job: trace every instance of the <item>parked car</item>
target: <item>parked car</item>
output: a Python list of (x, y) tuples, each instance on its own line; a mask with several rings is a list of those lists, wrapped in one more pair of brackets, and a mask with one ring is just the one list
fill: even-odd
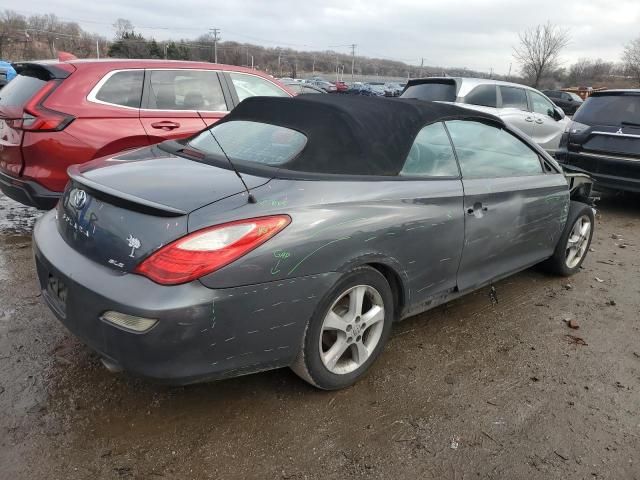
[(571, 172), (585, 172), (593, 177), (598, 188), (636, 192), (640, 192), (640, 89), (634, 90), (608, 90), (594, 92), (584, 103), (576, 113), (562, 138), (557, 156), (564, 169)]
[(330, 82), (316, 78), (316, 79), (307, 80), (307, 83), (312, 85), (325, 91), (328, 93), (333, 93), (337, 91), (337, 89), (336, 85)]
[(582, 104), (583, 100), (580, 96), (574, 93), (556, 90), (545, 90), (542, 92), (559, 107), (563, 110), (566, 115), (573, 115)]
[(588, 251), (595, 222), (590, 206), (569, 198), (589, 185), (588, 176), (565, 177), (557, 163), (525, 135), (494, 116), (449, 105), (428, 102), (327, 95), (304, 95), (294, 98), (259, 97), (247, 99), (219, 123), (184, 142), (170, 141), (69, 168), (71, 180), (56, 210), (43, 215), (34, 228), (34, 252), (43, 299), (64, 325), (103, 357), (107, 366), (175, 384), (225, 378), (286, 366), (317, 387), (330, 390), (350, 385), (362, 376), (382, 352), (394, 321), (414, 315), (542, 261), (554, 272), (567, 276), (578, 271)]
[(403, 89), (404, 88), (397, 83), (386, 83), (384, 86), (384, 95), (388, 97), (394, 97), (398, 96), (402, 93)]
[(372, 87), (368, 84), (360, 82), (354, 82), (345, 93), (352, 95), (369, 96), (377, 96), (373, 91)]
[(298, 95), (303, 94), (326, 94), (326, 91), (313, 85), (314, 84), (298, 82), (294, 80), (286, 82), (280, 82), (293, 92)]
[(376, 82), (369, 82), (368, 86), (369, 85), (371, 89), (375, 96), (385, 96), (385, 85), (384, 83)]
[(5, 85), (14, 78), (17, 74), (15, 70), (10, 62), (0, 60), (0, 81), (4, 82)]
[(336, 81), (334, 83), (336, 87), (336, 91), (339, 93), (343, 93), (347, 91), (349, 88), (348, 84), (346, 82), (342, 81)]
[(562, 110), (540, 92), (532, 88), (518, 84), (485, 79), (451, 77), (435, 78), (413, 79), (408, 82), (401, 97), (435, 101), (441, 101), (462, 104), (466, 107), (496, 115), (512, 126), (516, 127), (528, 135), (549, 153), (554, 156), (560, 142), (561, 137), (569, 122)]
[(243, 99), (256, 95), (292, 96), (291, 92), (262, 73), (239, 67), (207, 63), (154, 60), (121, 60), (110, 59), (38, 63), (28, 62), (15, 64), (19, 75), (4, 88), (0, 97), (0, 137), (4, 139), (0, 151), (0, 189), (8, 196), (24, 204), (46, 209), (54, 206), (68, 180), (67, 167), (124, 150), (189, 136), (217, 121)]

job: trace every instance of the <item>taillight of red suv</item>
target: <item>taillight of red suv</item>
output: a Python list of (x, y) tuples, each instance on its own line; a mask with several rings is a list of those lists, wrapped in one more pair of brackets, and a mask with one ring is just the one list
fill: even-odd
[(44, 102), (60, 84), (63, 80), (50, 80), (27, 102), (23, 108), (24, 112), (21, 124), (22, 131), (30, 131), (45, 132), (62, 130), (76, 118), (71, 115), (46, 108)]

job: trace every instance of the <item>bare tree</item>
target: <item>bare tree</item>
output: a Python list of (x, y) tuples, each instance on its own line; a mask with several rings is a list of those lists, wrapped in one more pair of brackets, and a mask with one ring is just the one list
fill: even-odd
[(112, 25), (115, 30), (115, 34), (116, 40), (122, 40), (126, 33), (134, 33), (134, 26), (130, 20), (122, 18), (118, 18), (114, 24)]
[(523, 75), (531, 81), (534, 87), (537, 87), (542, 77), (557, 68), (559, 63), (559, 53), (569, 44), (569, 32), (549, 23), (524, 31), (519, 35), (520, 43), (519, 47), (514, 47), (514, 57), (521, 66)]
[(625, 48), (623, 55), (623, 61), (628, 74), (632, 75), (639, 86), (640, 86), (640, 36), (638, 38), (630, 42)]

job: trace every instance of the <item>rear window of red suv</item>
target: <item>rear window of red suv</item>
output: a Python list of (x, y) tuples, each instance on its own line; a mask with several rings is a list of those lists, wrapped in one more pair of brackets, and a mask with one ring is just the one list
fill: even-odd
[(30, 76), (18, 75), (5, 86), (0, 92), (0, 106), (12, 106), (21, 107), (25, 105), (47, 82), (38, 78), (32, 77)]

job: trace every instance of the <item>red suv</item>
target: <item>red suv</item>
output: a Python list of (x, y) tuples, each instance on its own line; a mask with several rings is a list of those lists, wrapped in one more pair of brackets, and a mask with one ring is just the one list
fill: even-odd
[(19, 75), (2, 89), (0, 97), (0, 189), (8, 196), (24, 204), (46, 209), (54, 207), (67, 181), (66, 167), (124, 150), (154, 144), (165, 140), (190, 136), (218, 120), (245, 98), (252, 96), (292, 96), (291, 92), (265, 74), (241, 67), (207, 63), (157, 60), (109, 60), (74, 60), (63, 62), (20, 63), (15, 65)]

